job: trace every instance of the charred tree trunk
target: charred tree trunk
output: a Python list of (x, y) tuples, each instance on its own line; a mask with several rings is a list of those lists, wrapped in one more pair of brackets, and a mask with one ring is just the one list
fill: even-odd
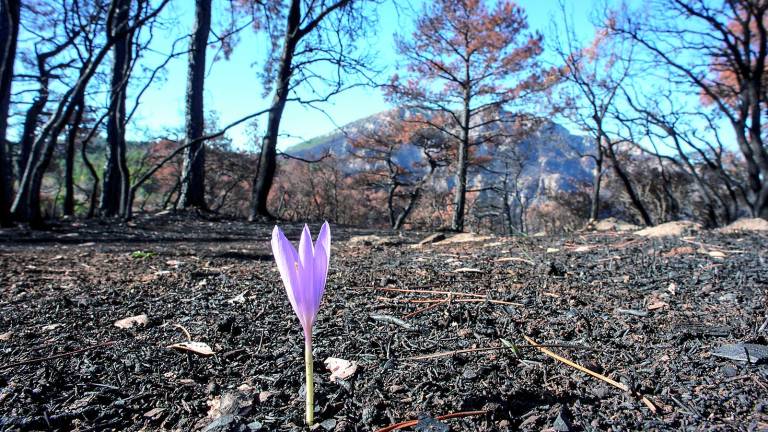
[(590, 221), (597, 221), (599, 217), (600, 207), (600, 197), (602, 177), (603, 173), (604, 155), (603, 149), (601, 143), (601, 137), (598, 137), (597, 144), (597, 155), (594, 156), (595, 166), (593, 172), (593, 180), (589, 218)]
[(615, 173), (619, 178), (628, 194), (633, 205), (640, 215), (643, 222), (646, 226), (652, 226), (653, 224), (652, 220), (644, 205), (637, 194), (635, 189), (626, 173), (623, 169), (618, 161), (612, 144), (608, 143), (606, 146), (608, 155), (610, 159)]
[(396, 192), (400, 184), (394, 181), (390, 186), (388, 190), (387, 197), (387, 204), (390, 226), (392, 229), (396, 229), (396, 222), (397, 218), (396, 216), (394, 200)]
[(271, 218), (267, 205), (268, 196), (273, 182), (276, 169), (276, 149), (281, 119), (286, 103), (290, 87), (291, 72), (294, 53), (298, 42), (301, 19), (301, 0), (292, 0), (287, 19), (286, 35), (278, 72), (275, 92), (269, 114), (266, 133), (263, 139), (257, 174), (253, 182), (253, 190), (250, 220), (254, 220), (260, 217)]
[(458, 145), (457, 158), (457, 163), (455, 181), (454, 210), (452, 219), (451, 228), (454, 231), (460, 232), (464, 230), (467, 181), (468, 154), (470, 142), (470, 107), (471, 95), (469, 71), (469, 65), (467, 62), (465, 81), (463, 115), (461, 129), (461, 139)]
[(404, 208), (397, 217), (392, 225), (394, 230), (400, 230), (404, 224), (408, 216), (410, 215), (419, 199), (424, 186), (433, 176), (438, 166), (436, 162), (430, 158), (429, 162), (430, 166), (430, 170), (415, 186), (409, 196), (409, 200)]
[(86, 218), (90, 218), (94, 217), (98, 205), (99, 189), (99, 177), (95, 167), (93, 165), (89, 159), (87, 153), (87, 146), (90, 139), (85, 139), (81, 144), (81, 158), (91, 177), (93, 183), (89, 198), (89, 206)]
[(508, 235), (512, 236), (515, 234), (514, 229), (514, 225), (512, 217), (512, 209), (510, 205), (509, 182), (509, 164), (505, 162), (505, 168), (503, 181), (502, 186), (502, 206), (504, 213), (504, 218), (507, 229)]
[(0, 0), (0, 225), (5, 226), (10, 224), (10, 208), (13, 197), (13, 172), (9, 149), (6, 142), (7, 122), (10, 104), (11, 89), (19, 28), (20, 10), (20, 0)]
[[(55, 114), (46, 124), (43, 131), (34, 144), (28, 165), (21, 179), (18, 191), (12, 209), (13, 216), (19, 221), (28, 223), (34, 227), (43, 226), (43, 217), (40, 205), (40, 196), (44, 174), (50, 163), (58, 138), (66, 125), (66, 119), (71, 116), (74, 107), (72, 103), (60, 104)], [(82, 76), (75, 90), (75, 98), (84, 91), (85, 87)]]
[[(195, 22), (190, 44), (186, 101), (186, 142), (192, 142), (203, 135), (204, 129), (204, 92), (207, 38), (210, 32), (211, 20), (211, 0), (195, 0)], [(194, 207), (201, 209), (206, 209), (205, 196), (205, 142), (196, 142), (187, 149), (184, 156), (184, 163), (182, 172), (180, 206), (185, 208)]]
[(128, 196), (129, 175), (126, 160), (125, 122), (126, 110), (126, 90), (131, 59), (132, 41), (132, 34), (122, 30), (129, 25), (130, 0), (115, 0), (117, 4), (113, 27), (108, 30), (115, 38), (113, 50), (113, 66), (110, 89), (111, 100), (107, 122), (107, 152), (103, 178), (102, 193), (100, 207), (101, 215), (110, 217), (124, 214)]
[(19, 154), (17, 163), (19, 175), (22, 175), (28, 164), (35, 140), (35, 133), (40, 121), (40, 116), (48, 100), (47, 78), (41, 81), (41, 87), (38, 95), (32, 103), (30, 107), (26, 112), (25, 117), (22, 134), (19, 144)]
[(76, 143), (84, 111), (84, 97), (79, 100), (73, 101), (76, 105), (75, 112), (70, 125), (66, 140), (65, 167), (65, 193), (63, 205), (63, 214), (66, 216), (73, 216), (75, 204), (74, 195), (74, 163)]

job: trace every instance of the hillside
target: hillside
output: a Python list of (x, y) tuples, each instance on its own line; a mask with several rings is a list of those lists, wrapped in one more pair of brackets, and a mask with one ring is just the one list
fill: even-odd
[[(553, 193), (572, 190), (576, 184), (591, 181), (591, 165), (590, 160), (577, 156), (589, 152), (590, 143), (583, 137), (571, 134), (568, 130), (556, 123), (549, 121), (523, 139), (515, 141), (510, 140), (494, 147), (482, 146), (478, 149), (478, 154), (494, 156), (494, 162), (488, 166), (489, 170), (476, 170), (470, 173), (470, 188), (481, 188), (500, 183), (505, 171), (504, 161), (514, 160), (518, 158), (522, 161), (522, 170), (518, 185), (525, 200), (529, 202), (539, 200)], [(287, 149), (289, 154), (305, 158), (315, 158), (327, 153), (340, 162), (344, 171), (350, 174), (369, 170), (373, 167), (367, 162), (351, 155), (349, 137), (361, 131), (376, 128), (389, 112), (382, 112), (347, 124), (337, 131), (310, 139)], [(450, 169), (444, 170), (435, 177), (433, 186), (439, 189), (451, 188), (453, 181), (452, 174)], [(421, 152), (414, 146), (408, 146), (397, 155), (403, 161), (421, 158)], [(488, 128), (477, 128), (477, 134), (487, 132)], [(509, 173), (514, 177), (518, 172)]]

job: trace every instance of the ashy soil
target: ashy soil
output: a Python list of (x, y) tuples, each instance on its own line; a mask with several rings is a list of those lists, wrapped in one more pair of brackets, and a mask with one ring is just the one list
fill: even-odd
[[(315, 329), (316, 431), (375, 431), (406, 420), (421, 420), (405, 430), (425, 431), (584, 430), (759, 430), (768, 429), (768, 365), (755, 353), (746, 362), (712, 355), (723, 345), (742, 343), (766, 345), (768, 269), (768, 233), (703, 231), (689, 237), (644, 238), (628, 232), (579, 233), (568, 237), (507, 238), (469, 235), (418, 246), (429, 233), (392, 233), (332, 226), (332, 255), (327, 290)], [(139, 430), (274, 431), (303, 430), (303, 339), (273, 261), (269, 244), (272, 226), (168, 214), (142, 217), (129, 224), (71, 221), (40, 233), (17, 228), (0, 230), (0, 430)], [(526, 341), (525, 335), (555, 353), (616, 381), (622, 390), (550, 357)], [(333, 381), (323, 361), (330, 357), (355, 362), (357, 368), (348, 378)], [(204, 343), (216, 354), (207, 357), (167, 348), (185, 341)], [(143, 323), (114, 326), (119, 319), (147, 315)], [(297, 241), (301, 226), (285, 225), (287, 237)]]

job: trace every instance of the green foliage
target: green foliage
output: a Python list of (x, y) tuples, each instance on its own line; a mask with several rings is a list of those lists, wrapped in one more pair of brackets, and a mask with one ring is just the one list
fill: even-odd
[(135, 251), (131, 253), (131, 258), (136, 259), (145, 259), (150, 258), (156, 256), (156, 252), (140, 251)]

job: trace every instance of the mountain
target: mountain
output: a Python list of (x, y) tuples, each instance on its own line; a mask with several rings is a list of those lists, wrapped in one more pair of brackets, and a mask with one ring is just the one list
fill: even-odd
[[(475, 170), (470, 173), (468, 188), (479, 189), (502, 184), (505, 167), (504, 160), (518, 159), (522, 161), (522, 171), (518, 179), (521, 196), (525, 202), (531, 203), (544, 199), (554, 193), (573, 191), (578, 184), (591, 182), (591, 159), (578, 156), (590, 152), (593, 144), (583, 136), (573, 135), (565, 128), (551, 121), (547, 121), (521, 139), (505, 141), (494, 146), (482, 145), (477, 150), (477, 154), (491, 156), (492, 160), (487, 170)], [(337, 131), (310, 139), (287, 149), (287, 153), (303, 158), (312, 159), (328, 153), (339, 162), (344, 172), (351, 174), (372, 168), (369, 162), (352, 156), (348, 137), (362, 131), (374, 129), (382, 124), (392, 112), (383, 112), (348, 123)], [(454, 182), (451, 167), (449, 167), (434, 177), (433, 188), (450, 188)], [(419, 149), (414, 146), (406, 146), (397, 154), (398, 162), (405, 162), (422, 157)], [(489, 127), (477, 128), (477, 133), (489, 132)], [(505, 124), (490, 126), (495, 128), (509, 127)], [(516, 170), (510, 174), (513, 179), (517, 174)], [(398, 116), (404, 115), (401, 109)]]

